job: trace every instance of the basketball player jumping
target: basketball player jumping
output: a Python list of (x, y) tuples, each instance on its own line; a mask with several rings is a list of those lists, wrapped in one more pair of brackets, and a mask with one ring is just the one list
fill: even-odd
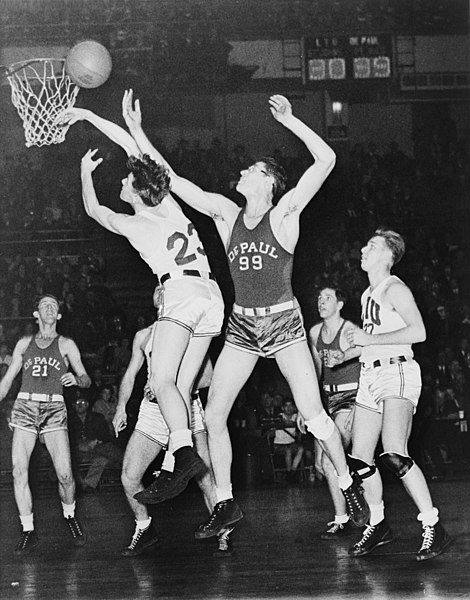
[(282, 169), (270, 158), (260, 160), (242, 172), (236, 189), (246, 197), (246, 207), (242, 209), (220, 194), (208, 193), (176, 174), (149, 141), (142, 130), (140, 106), (138, 101), (133, 105), (132, 91), (127, 91), (123, 99), (123, 116), (140, 149), (168, 168), (174, 192), (192, 207), (212, 217), (225, 247), (235, 288), (236, 301), (229, 320), (224, 347), (215, 366), (206, 412), (210, 451), (216, 482), (217, 503), (209, 520), (198, 527), (195, 534), (198, 539), (217, 535), (223, 528), (240, 520), (243, 514), (233, 498), (230, 474), (232, 455), (227, 419), (236, 397), (252, 372), (260, 356), (275, 358), (292, 391), (296, 405), (303, 416), (307, 427), (320, 442), (334, 465), (353, 520), (361, 526), (368, 520), (368, 508), (358, 485), (349, 472), (338, 429), (322, 407), (315, 369), (308, 345), (299, 306), (293, 294), (291, 284), (294, 250), (299, 238), (299, 215), (319, 189), (334, 166), (335, 155), (332, 149), (306, 125), (294, 116), (289, 101), (281, 95), (272, 96), (269, 101), (272, 116), (304, 142), (316, 161), (303, 175), (294, 189), (283, 195), (286, 177)]
[(170, 193), (170, 180), (166, 167), (156, 164), (148, 155), (141, 156), (136, 143), (127, 131), (85, 109), (72, 108), (61, 115), (62, 122), (74, 123), (79, 120), (86, 119), (123, 148), (129, 156), (128, 165), (130, 173), (122, 182), (121, 199), (133, 208), (135, 215), (117, 213), (98, 202), (91, 175), (103, 159), (95, 159), (96, 150), (88, 151), (82, 159), (81, 169), (83, 200), (87, 214), (111, 232), (124, 236), (148, 264), (163, 286), (163, 301), (153, 339), (150, 387), (157, 400), (170, 432), (170, 448), (175, 458), (175, 466), (170, 478), (166, 478), (166, 500), (182, 492), (191, 477), (201, 474), (206, 470), (204, 463), (194, 451), (188, 417), (190, 410), (190, 393), (213, 336), (220, 335), (224, 308), (221, 292), (211, 272), (206, 254), (193, 224), (187, 219)]
[[(39, 542), (34, 526), (32, 497), (28, 477), (30, 459), (38, 437), (49, 451), (58, 480), (58, 486), (64, 517), (76, 546), (83, 546), (86, 542), (86, 533), (75, 515), (75, 483), (72, 472), (67, 420), (67, 411), (63, 395), (63, 388), (76, 385), (85, 389), (91, 385), (91, 381), (84, 368), (78, 348), (73, 340), (59, 335), (56, 330), (57, 321), (61, 318), (58, 300), (53, 296), (45, 295), (40, 297), (33, 315), (37, 320), (40, 329), (36, 335), (22, 337), (16, 344), (10, 365), (0, 384), (0, 401), (4, 399), (18, 373), (22, 371), (21, 387), (13, 407), (9, 425), (13, 431), (12, 456), (14, 491), (23, 531), (15, 551), (16, 555), (31, 551)], [(74, 372), (69, 371), (69, 365)]]

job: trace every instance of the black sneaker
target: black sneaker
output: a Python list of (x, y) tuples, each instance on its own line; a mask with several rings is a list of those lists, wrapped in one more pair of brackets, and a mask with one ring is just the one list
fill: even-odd
[(223, 558), (232, 556), (233, 552), (233, 548), (232, 543), (229, 538), (230, 533), (233, 531), (233, 528), (227, 528), (221, 532), (218, 536), (218, 548), (213, 552), (213, 556), (217, 558)]
[(429, 560), (441, 554), (451, 542), (452, 539), (442, 526), (439, 521), (433, 526), (427, 526), (423, 527), (423, 540), (422, 545), (415, 558), (419, 561)]
[(356, 475), (352, 473), (353, 482), (347, 489), (342, 491), (346, 501), (347, 511), (352, 522), (358, 527), (362, 527), (366, 525), (370, 517), (370, 510), (366, 500), (365, 499), (363, 493), (363, 489), (360, 483), (360, 478)]
[(73, 544), (76, 546), (85, 546), (87, 539), (86, 533), (84, 529), (81, 525), (77, 518), (75, 516), (71, 517), (64, 518), (69, 528), (71, 534), (73, 538)]
[(140, 555), (145, 549), (150, 547), (158, 542), (158, 539), (155, 531), (151, 525), (145, 529), (138, 529), (137, 527), (135, 532), (128, 547), (125, 548), (120, 552), (121, 556), (130, 557)]
[(30, 551), (36, 547), (39, 543), (38, 537), (34, 529), (29, 531), (23, 531), (20, 539), (17, 545), (14, 550), (14, 554), (21, 554), (26, 553)]
[(184, 460), (175, 459), (175, 470), (172, 472), (162, 470), (153, 482), (146, 489), (135, 494), (134, 498), (144, 504), (152, 504), (159, 503), (177, 496), (186, 488), (191, 478), (202, 474), (207, 471), (207, 467), (203, 461), (190, 447), (178, 450), (177, 452), (184, 450)]
[(361, 539), (348, 550), (349, 554), (355, 556), (362, 556), (368, 554), (373, 550), (379, 546), (384, 545), (393, 541), (393, 534), (387, 522), (383, 519), (381, 522), (374, 526), (368, 525), (367, 526), (364, 531)]
[(232, 499), (217, 503), (209, 519), (198, 527), (195, 532), (195, 539), (204, 539), (219, 535), (223, 530), (239, 521), (243, 518), (243, 514), (237, 503)]
[(320, 534), (320, 538), (324, 540), (328, 540), (335, 539), (346, 536), (350, 535), (355, 532), (353, 526), (350, 521), (343, 523), (339, 523), (332, 521), (327, 524), (327, 528)]

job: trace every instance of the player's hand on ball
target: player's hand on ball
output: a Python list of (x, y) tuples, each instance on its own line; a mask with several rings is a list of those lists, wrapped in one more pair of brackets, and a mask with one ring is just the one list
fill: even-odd
[(129, 89), (124, 92), (122, 103), (122, 114), (127, 126), (131, 130), (140, 127), (142, 120), (142, 116), (140, 106), (140, 102), (137, 98), (134, 103), (133, 96), (133, 90)]
[(289, 101), (284, 96), (280, 95), (274, 95), (269, 98), (270, 109), (273, 116), (277, 121), (282, 122), (288, 118), (292, 115), (292, 107)]
[(87, 172), (92, 173), (97, 167), (103, 161), (102, 157), (95, 160), (93, 158), (98, 150), (94, 149), (95, 150), (88, 150), (86, 154), (82, 158), (81, 162), (81, 166), (82, 172)]

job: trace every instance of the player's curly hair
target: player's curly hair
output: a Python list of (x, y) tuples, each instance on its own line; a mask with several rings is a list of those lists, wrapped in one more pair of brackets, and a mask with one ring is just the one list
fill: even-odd
[(398, 233), (392, 230), (381, 227), (374, 232), (374, 236), (378, 236), (383, 238), (392, 255), (393, 264), (397, 264), (402, 258), (405, 252), (405, 242), (402, 236)]
[(169, 193), (171, 188), (168, 170), (165, 166), (157, 163), (146, 154), (139, 157), (134, 156), (130, 156), (127, 162), (127, 167), (134, 176), (133, 187), (146, 206), (156, 206), (161, 203), (164, 197)]
[(274, 178), (273, 189), (273, 205), (276, 205), (283, 193), (286, 187), (287, 181), (287, 175), (284, 169), (274, 158), (270, 157), (262, 157), (256, 162), (261, 162), (265, 165), (265, 169), (266, 173)]

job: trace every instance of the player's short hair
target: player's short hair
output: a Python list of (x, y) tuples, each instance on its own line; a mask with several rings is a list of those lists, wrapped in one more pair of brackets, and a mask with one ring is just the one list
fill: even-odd
[(133, 187), (146, 206), (157, 206), (170, 191), (171, 187), (171, 182), (168, 170), (164, 165), (156, 163), (149, 155), (145, 154), (139, 157), (130, 156), (127, 162), (127, 166), (134, 176)]
[(347, 293), (341, 288), (338, 286), (334, 284), (329, 285), (331, 284), (325, 283), (327, 284), (322, 285), (320, 289), (319, 288), (319, 293), (324, 290), (326, 289), (330, 289), (334, 291), (336, 296), (337, 301), (342, 301), (344, 306), (345, 305), (348, 299)]
[(402, 258), (405, 252), (405, 242), (402, 236), (398, 233), (392, 230), (383, 228), (378, 228), (374, 233), (375, 236), (383, 237), (387, 246), (392, 253), (393, 264), (397, 264)]
[(277, 203), (282, 195), (286, 187), (287, 181), (287, 175), (284, 169), (274, 158), (270, 157), (262, 157), (256, 162), (261, 162), (265, 165), (265, 169), (266, 173), (274, 178), (273, 189), (273, 206)]
[(41, 295), (37, 296), (37, 298), (34, 304), (36, 310), (37, 309), (38, 309), (40, 304), (44, 298), (50, 298), (54, 300), (57, 304), (60, 309), (60, 303), (59, 299), (53, 294), (43, 293)]

